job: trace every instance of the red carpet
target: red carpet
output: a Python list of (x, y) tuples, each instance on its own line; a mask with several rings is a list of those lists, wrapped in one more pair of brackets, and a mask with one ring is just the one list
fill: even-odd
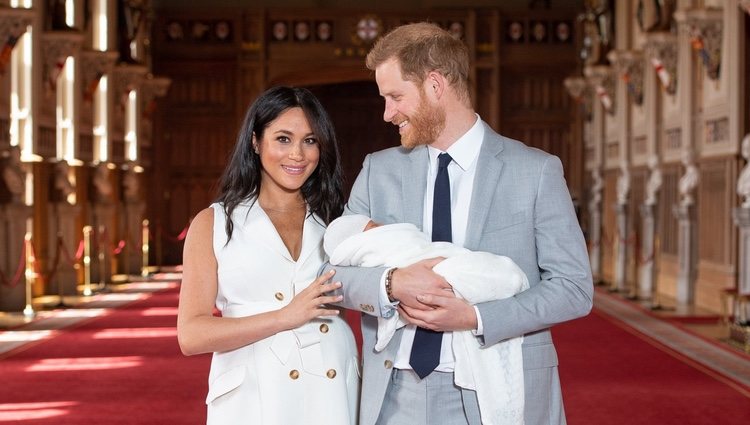
[(23, 350), (0, 360), (0, 423), (14, 423), (27, 425), (140, 424), (204, 424), (206, 384), (210, 356), (184, 357), (178, 349), (175, 330), (178, 289), (172, 289), (154, 295), (148, 299), (132, 303), (105, 316), (68, 329), (56, 337)]
[[(0, 423), (38, 425), (137, 424), (182, 425), (202, 424), (206, 421), (204, 400), (210, 356), (185, 357), (180, 354), (175, 337), (177, 290), (172, 288), (62, 332), (52, 339), (27, 347), (0, 360)], [(747, 392), (682, 360), (679, 356), (614, 323), (603, 314), (596, 311), (588, 317), (557, 327), (554, 334), (560, 357), (562, 380), (569, 425), (633, 425), (750, 424), (750, 397)]]
[(686, 362), (682, 357), (665, 347), (625, 327), (604, 314), (594, 310), (588, 317), (557, 326), (553, 332), (561, 365), (560, 370), (567, 416), (569, 425), (678, 425), (703, 425), (707, 424), (728, 425), (750, 425), (750, 391), (696, 365)]

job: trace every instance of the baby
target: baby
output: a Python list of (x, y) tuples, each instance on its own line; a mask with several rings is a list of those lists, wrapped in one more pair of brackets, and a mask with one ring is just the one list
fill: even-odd
[[(528, 288), (528, 281), (522, 270), (510, 258), (483, 252), (475, 252), (448, 242), (432, 242), (429, 237), (412, 224), (404, 223), (381, 225), (362, 215), (347, 215), (334, 220), (327, 229), (324, 239), (324, 248), (332, 265), (368, 267), (404, 267), (424, 259), (439, 257), (446, 257), (432, 269), (444, 278), (453, 288), (455, 295), (473, 304), (510, 297)], [(453, 350), (456, 359), (454, 374), (456, 386), (476, 390), (483, 424), (506, 423), (523, 423), (523, 368), (521, 347), (522, 336), (509, 339), (494, 345), (483, 348), (472, 331), (455, 331), (453, 335)], [(399, 319), (397, 310), (390, 318), (378, 317), (378, 328), (375, 349), (380, 352), (385, 348), (397, 329), (406, 325)]]

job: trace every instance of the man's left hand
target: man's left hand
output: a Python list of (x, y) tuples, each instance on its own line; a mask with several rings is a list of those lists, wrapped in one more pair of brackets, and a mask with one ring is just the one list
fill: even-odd
[(402, 320), (420, 327), (437, 331), (450, 331), (473, 330), (477, 330), (477, 320), (474, 308), (463, 299), (455, 297), (450, 291), (444, 295), (431, 293), (419, 295), (417, 299), (422, 303), (433, 307), (429, 310), (419, 310), (400, 304), (398, 309)]

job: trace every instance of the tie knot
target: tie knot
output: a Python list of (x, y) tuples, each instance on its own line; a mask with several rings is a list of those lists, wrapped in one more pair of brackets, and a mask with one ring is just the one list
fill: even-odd
[(440, 170), (440, 168), (445, 168), (449, 165), (452, 160), (451, 156), (447, 153), (440, 153), (438, 157), (439, 162), (438, 166)]

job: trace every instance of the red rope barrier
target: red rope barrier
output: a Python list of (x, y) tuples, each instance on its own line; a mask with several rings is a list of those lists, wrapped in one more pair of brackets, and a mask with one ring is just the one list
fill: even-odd
[(0, 282), (4, 285), (12, 288), (17, 286), (25, 269), (26, 246), (23, 242), (21, 255), (17, 269), (14, 275), (12, 280), (8, 281), (1, 269), (0, 271)]
[[(157, 226), (157, 231), (160, 235), (165, 237), (169, 240), (176, 243), (184, 241), (188, 231), (190, 224), (190, 220), (184, 228), (176, 237), (171, 235), (167, 234), (161, 226)], [(150, 233), (153, 238), (155, 236)]]

